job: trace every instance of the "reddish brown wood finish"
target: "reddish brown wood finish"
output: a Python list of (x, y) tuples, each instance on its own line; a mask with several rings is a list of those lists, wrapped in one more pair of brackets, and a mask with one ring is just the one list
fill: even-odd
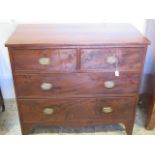
[[(131, 120), (130, 116), (135, 111), (133, 111), (136, 100), (137, 99), (133, 98), (128, 97), (129, 98), (77, 98), (73, 98), (51, 99), (29, 100), (18, 100), (20, 106), (20, 110), (22, 111), (21, 117), (23, 118), (25, 124), (26, 123), (51, 123), (55, 125), (61, 125), (70, 124), (70, 122), (74, 123), (74, 125), (78, 124), (80, 122), (85, 122), (86, 125), (88, 121), (89, 122), (99, 122), (108, 123), (109, 121), (112, 123), (120, 122), (124, 123), (126, 119), (127, 120)], [(54, 113), (50, 115), (43, 114), (43, 110), (46, 108), (52, 108), (54, 109)], [(108, 113), (101, 112), (103, 107), (110, 107), (112, 108), (112, 112)], [(122, 117), (124, 115), (125, 119)]]
[[(128, 135), (132, 133), (134, 122), (136, 106), (138, 96), (139, 80), (142, 72), (146, 49), (149, 41), (144, 37), (134, 28), (129, 24), (64, 24), (56, 25), (19, 25), (17, 29), (7, 42), (5, 46), (9, 47), (9, 51), (16, 93), (22, 132), (24, 134), (28, 134), (30, 130), (38, 125), (45, 125), (43, 126), (56, 125), (62, 127), (77, 127), (102, 124), (124, 123)], [(112, 55), (117, 55), (119, 62), (117, 66), (120, 72), (120, 77), (114, 77), (115, 65), (106, 64), (106, 58)], [(42, 113), (43, 108), (54, 107), (54, 115), (46, 116)], [(47, 65), (40, 65), (37, 60), (41, 57), (45, 57), (50, 58), (51, 63)], [(41, 90), (40, 85), (44, 83), (53, 83), (53, 90)], [(109, 89), (104, 86), (104, 81), (111, 81), (115, 82), (115, 86)], [(110, 107), (113, 109), (111, 113), (106, 113), (101, 112), (103, 106)]]
[(90, 45), (90, 46), (94, 45), (101, 46), (99, 45), (125, 46), (131, 45), (132, 47), (135, 46), (144, 46), (148, 44), (149, 42), (146, 38), (139, 33), (131, 24), (123, 24), (101, 23), (99, 24), (51, 24), (53, 25), (47, 24), (40, 24), (42, 25), (36, 24), (27, 24), (19, 25), (14, 33), (9, 39), (6, 44), (6, 46), (11, 47), (25, 47), (23, 48), (28, 47), (34, 48), (41, 47), (52, 47), (56, 45), (60, 47), (61, 46), (77, 46)]
[(109, 57), (113, 56), (117, 58), (118, 60), (117, 66), (119, 71), (140, 71), (142, 66), (143, 57), (142, 57), (145, 51), (145, 49), (143, 48), (105, 48), (103, 49), (82, 49), (81, 52), (81, 69), (84, 70), (96, 70), (107, 71), (112, 70), (112, 71), (116, 70), (116, 63), (112, 64), (108, 64), (107, 59)]
[[(40, 75), (36, 74), (32, 75), (15, 75), (16, 91), (18, 97), (23, 98), (21, 97), (40, 98), (58, 96), (58, 97), (63, 96), (80, 96), (97, 95), (99, 94), (103, 96), (108, 95), (127, 95), (125, 94), (135, 95), (136, 92), (137, 94), (139, 83), (139, 74), (129, 73), (125, 73), (121, 72), (119, 77), (115, 77), (114, 73), (83, 73), (61, 74), (48, 74)], [(49, 83), (53, 85), (53, 86), (54, 87), (49, 90), (45, 90), (41, 89), (41, 84), (43, 83)], [(112, 88), (106, 88), (103, 84), (107, 81), (113, 81), (116, 85)]]
[[(80, 57), (78, 57), (78, 53), (77, 53), (76, 49), (56, 49), (30, 50), (26, 50), (20, 49), (12, 51), (13, 62), (13, 66), (16, 72), (19, 71), (30, 72), (34, 73), (35, 72), (65, 72), (63, 71), (71, 72), (75, 72), (76, 68), (80, 67), (79, 68), (79, 72), (86, 71), (91, 71), (95, 70), (102, 71), (114, 71), (116, 68), (116, 64), (108, 64), (107, 59), (110, 56), (114, 56), (118, 59), (118, 63), (117, 66), (120, 72), (121, 71), (140, 71), (142, 66), (143, 57), (142, 57), (145, 52), (145, 48), (101, 48), (99, 49), (80, 49)], [(42, 65), (38, 63), (40, 58), (49, 58), (50, 60), (50, 64), (46, 65)], [(80, 60), (79, 65), (81, 66), (77, 66), (78, 64), (78, 60)]]
[[(13, 66), (16, 72), (17, 71), (22, 71), (41, 72), (39, 71), (45, 72), (70, 71), (75, 71), (77, 64), (77, 56), (76, 49), (45, 49), (41, 50), (37, 49), (33, 50), (27, 50), (20, 49), (12, 51), (13, 62)], [(46, 65), (41, 65), (38, 60), (42, 58), (46, 58), (50, 59), (50, 63)]]

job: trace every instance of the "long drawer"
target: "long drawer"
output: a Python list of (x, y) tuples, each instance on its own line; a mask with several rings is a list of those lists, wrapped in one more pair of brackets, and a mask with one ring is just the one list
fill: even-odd
[(139, 81), (139, 74), (124, 73), (120, 73), (120, 76), (118, 77), (115, 76), (114, 73), (106, 72), (108, 73), (77, 73), (67, 74), (69, 73), (63, 74), (37, 74), (29, 75), (31, 74), (25, 75), (15, 75), (15, 79), (16, 91), (17, 97), (36, 97), (40, 98), (56, 96), (74, 96), (79, 95), (77, 96), (88, 95), (95, 95), (99, 94), (104, 96), (105, 95), (118, 95), (133, 94), (137, 93), (138, 89)]
[(71, 123), (72, 121), (72, 125), (76, 123), (88, 123), (94, 124), (98, 122), (106, 123), (113, 122), (120, 122), (124, 120), (128, 120), (132, 119), (135, 107), (136, 98), (132, 98), (128, 97), (120, 98), (115, 97), (113, 98), (71, 98), (55, 99), (51, 99), (29, 100), (18, 100), (18, 102), (20, 110), (22, 120), (26, 123), (50, 123), (58, 125), (56, 124), (61, 124), (65, 123), (66, 125)]

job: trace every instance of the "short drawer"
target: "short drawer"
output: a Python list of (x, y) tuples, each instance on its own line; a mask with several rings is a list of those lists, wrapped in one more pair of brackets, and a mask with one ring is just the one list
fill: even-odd
[(116, 98), (97, 98), (99, 99), (93, 98), (74, 98), (52, 99), (30, 100), (18, 100), (19, 108), (22, 120), (27, 123), (41, 123), (66, 124), (64, 125), (70, 124), (75, 125), (75, 123), (81, 123), (85, 122), (86, 123), (97, 124), (97, 122), (108, 123), (120, 121), (120, 122), (124, 120), (128, 120), (132, 119), (135, 108), (136, 101), (135, 98), (118, 98), (114, 97)]
[(80, 96), (99, 95), (97, 94), (103, 95), (103, 96), (108, 94), (109, 95), (113, 94), (117, 95), (128, 94), (134, 94), (138, 92), (139, 78), (139, 74), (124, 73), (120, 73), (119, 77), (114, 76), (114, 73), (74, 73), (70, 74), (66, 73), (67, 74), (44, 74), (22, 75), (14, 75), (17, 98), (18, 97), (35, 97), (42, 98), (40, 97), (63, 96)]
[(117, 65), (117, 68), (121, 71), (140, 71), (143, 64), (143, 62), (144, 48), (102, 48), (100, 49), (82, 49), (81, 52), (81, 70), (103, 70), (107, 71), (111, 70), (115, 70)]
[(15, 71), (22, 71), (37, 72), (49, 72), (74, 71), (76, 68), (76, 50), (74, 49), (42, 49), (35, 50), (37, 49), (31, 50), (26, 50), (23, 49), (19, 50), (14, 50), (9, 52), (11, 52), (12, 60), (12, 66), (13, 66)]

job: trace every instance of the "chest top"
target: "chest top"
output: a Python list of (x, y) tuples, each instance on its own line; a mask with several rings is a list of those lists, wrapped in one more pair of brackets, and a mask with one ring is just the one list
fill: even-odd
[(48, 47), (57, 46), (87, 46), (91, 45), (98, 46), (117, 46), (146, 46), (150, 42), (141, 34), (130, 24), (117, 24), (107, 23), (105, 24), (39, 24), (24, 24), (17, 26), (17, 29), (9, 39), (6, 44), (7, 47), (34, 47), (32, 48), (39, 47), (45, 47), (50, 46)]

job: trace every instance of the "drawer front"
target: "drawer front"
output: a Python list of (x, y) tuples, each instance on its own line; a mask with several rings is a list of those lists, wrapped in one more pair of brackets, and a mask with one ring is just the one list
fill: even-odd
[(30, 75), (15, 75), (15, 81), (16, 91), (17, 97), (35, 97), (42, 98), (40, 97), (61, 96), (73, 96), (80, 95), (78, 96), (87, 95), (95, 95), (99, 94), (103, 95), (112, 94), (118, 95), (127, 94), (134, 94), (138, 92), (139, 79), (139, 75), (137, 74), (121, 73), (119, 77), (115, 77), (113, 73), (74, 73), (70, 74), (66, 73), (67, 74), (46, 74), (42, 75), (38, 74)]
[(115, 70), (117, 64), (117, 66), (120, 71), (137, 70), (137, 71), (142, 69), (141, 68), (143, 63), (144, 48), (106, 48), (102, 49), (82, 49), (81, 52), (81, 69), (84, 70), (96, 70), (94, 69), (101, 70)]
[(113, 118), (128, 120), (132, 119), (133, 113), (135, 109), (137, 103), (135, 102), (137, 102), (137, 98), (135, 97), (126, 97), (116, 98), (118, 97), (105, 98), (101, 97), (103, 98), (97, 98), (96, 111), (99, 111), (100, 110), (102, 116), (99, 117), (104, 117), (104, 116), (110, 119), (115, 119)]
[[(74, 123), (79, 122), (85, 122), (89, 123), (92, 122), (96, 123), (98, 121), (103, 123), (104, 122), (114, 122), (132, 119), (135, 105), (135, 98), (98, 98), (100, 99), (92, 98), (65, 98), (63, 99), (56, 99), (28, 100), (18, 100), (21, 115), (23, 122), (27, 122), (42, 123), (48, 123), (52, 122), (54, 124), (61, 124), (65, 123), (66, 124), (70, 122)], [(112, 109), (110, 110), (108, 112), (108, 109)]]
[(36, 72), (40, 71), (45, 72), (70, 71), (74, 71), (76, 68), (76, 50), (74, 49), (46, 49), (40, 50), (15, 50), (11, 51), (12, 53), (11, 52), (13, 66), (15, 71), (29, 71)]

